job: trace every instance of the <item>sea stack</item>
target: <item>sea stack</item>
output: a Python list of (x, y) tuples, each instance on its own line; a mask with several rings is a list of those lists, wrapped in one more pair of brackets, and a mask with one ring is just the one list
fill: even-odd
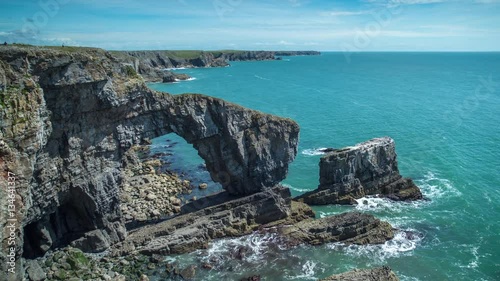
[(308, 204), (314, 205), (337, 204), (357, 204), (356, 200), (367, 195), (379, 195), (397, 201), (402, 201), (422, 199), (422, 195), (420, 190), (411, 179), (402, 177), (399, 172), (396, 156), (394, 140), (388, 137), (374, 139), (348, 147), (331, 151), (322, 157), (320, 161), (320, 182), (318, 189), (306, 193), (296, 198)]

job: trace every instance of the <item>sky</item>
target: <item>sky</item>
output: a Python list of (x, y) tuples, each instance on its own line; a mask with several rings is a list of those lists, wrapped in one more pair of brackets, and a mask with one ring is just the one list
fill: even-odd
[(373, 51), (500, 51), (500, 0), (266, 0), (80, 0), (0, 0), (0, 42), (13, 42), (40, 45), (61, 45), (90, 46), (113, 50), (193, 49), (200, 50), (234, 49), (259, 50)]

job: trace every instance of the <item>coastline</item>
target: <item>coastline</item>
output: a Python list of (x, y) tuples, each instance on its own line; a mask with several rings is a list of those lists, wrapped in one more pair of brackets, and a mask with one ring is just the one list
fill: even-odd
[[(187, 94), (175, 96), (150, 90), (144, 84), (145, 79), (127, 65), (117, 61), (103, 50), (71, 51), (11, 46), (7, 51), (0, 49), (0, 58), (11, 83), (20, 81), (19, 87), (9, 87), (9, 95), (2, 95), (2, 100), (14, 104), (13, 108), (2, 106), (2, 114), (21, 126), (2, 128), (8, 142), (1, 152), (8, 156), (7, 169), (26, 169), (25, 163), (17, 161), (27, 142), (31, 150), (44, 157), (31, 157), (26, 161), (43, 161), (25, 172), (22, 192), (29, 191), (37, 198), (32, 199), (33, 206), (25, 206), (30, 215), (23, 223), (27, 228), (18, 239), (27, 245), (24, 253), (29, 279), (36, 280), (50, 273), (53, 279), (63, 279), (72, 274), (101, 279), (118, 278), (117, 271), (106, 272), (90, 270), (87, 255), (67, 247), (66, 254), (52, 251), (69, 246), (91, 253), (108, 253), (123, 266), (121, 271), (147, 281), (143, 275), (145, 255), (159, 263), (163, 255), (187, 253), (206, 248), (209, 242), (223, 237), (238, 237), (275, 228), (288, 246), (304, 244), (315, 245), (336, 242), (358, 245), (384, 243), (394, 237), (393, 227), (373, 216), (354, 212), (318, 219), (306, 204), (293, 201), (289, 189), (278, 184), (286, 177), (288, 166), (297, 154), (299, 126), (292, 120), (258, 112), (222, 100), (200, 95)], [(181, 193), (189, 193), (190, 184), (175, 176), (156, 173), (156, 168), (162, 164), (158, 159), (139, 161), (137, 144), (149, 144), (149, 138), (175, 132), (193, 144), (204, 160), (212, 177), (223, 184), (225, 191), (185, 205), (176, 196)], [(24, 59), (36, 68), (18, 69), (14, 67), (17, 58)], [(56, 220), (84, 222), (88, 225), (61, 226)], [(43, 169), (51, 165), (57, 166), (55, 174), (49, 174)], [(72, 101), (83, 97), (86, 103), (84, 108)], [(34, 115), (26, 120), (16, 119), (21, 113)], [(71, 113), (79, 118), (64, 115), (66, 107), (72, 107)], [(71, 177), (62, 186), (56, 177)], [(235, 120), (220, 118), (227, 110)], [(99, 260), (116, 265), (117, 261), (106, 257)], [(23, 95), (28, 95), (29, 106), (21, 102)], [(36, 120), (29, 123), (33, 130), (22, 130), (29, 120)], [(13, 136), (25, 138), (25, 143), (15, 142)], [(198, 117), (198, 108), (204, 109), (203, 120)], [(139, 260), (130, 270), (130, 261), (125, 259)], [(228, 181), (220, 176), (221, 168), (225, 175), (230, 176)], [(191, 265), (186, 274), (195, 274)], [(78, 127), (80, 130), (67, 130), (68, 126)], [(150, 219), (156, 223), (141, 226)], [(157, 266), (148, 264), (146, 268), (152, 270)], [(271, 143), (282, 150), (270, 149)], [(173, 269), (174, 275), (185, 271)], [(40, 63), (40, 58), (47, 58), (48, 62)], [(100, 112), (98, 119), (90, 113)], [(58, 67), (62, 64), (67, 64), (63, 71)], [(242, 163), (243, 155), (251, 155)], [(267, 157), (267, 151), (272, 151), (272, 157)], [(21, 192), (20, 197), (32, 196)], [(45, 271), (35, 259), (43, 263)], [(57, 201), (59, 195), (66, 201)], [(81, 173), (90, 170), (91, 175)], [(46, 133), (40, 138), (39, 131)], [(163, 219), (178, 214), (171, 219)]]
[(139, 74), (148, 82), (158, 82), (169, 83), (186, 80), (192, 78), (182, 73), (172, 72), (172, 70), (178, 70), (194, 68), (229, 67), (231, 61), (253, 61), (280, 60), (282, 56), (299, 56), (320, 55), (320, 52), (312, 51), (242, 51), (238, 50), (208, 51), (178, 50), (174, 51), (111, 51), (110, 53), (117, 57), (120, 62), (133, 68), (135, 72)]

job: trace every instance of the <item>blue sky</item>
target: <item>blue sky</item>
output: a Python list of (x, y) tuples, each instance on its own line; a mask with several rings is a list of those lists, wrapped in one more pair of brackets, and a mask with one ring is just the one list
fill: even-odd
[(17, 42), (41, 45), (75, 45), (101, 47), (107, 49), (211, 49), (296, 50), (303, 49), (343, 51), (500, 51), (500, 0), (340, 0), (336, 1), (316, 0), (271, 0), (265, 1), (233, 0), (55, 0), (0, 0), (0, 41)]

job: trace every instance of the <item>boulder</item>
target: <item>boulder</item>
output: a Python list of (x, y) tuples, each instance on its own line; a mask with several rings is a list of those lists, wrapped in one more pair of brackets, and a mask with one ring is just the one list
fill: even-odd
[(46, 278), (46, 274), (38, 263), (38, 262), (34, 260), (31, 260), (27, 262), (26, 266), (29, 279), (29, 280), (34, 281), (38, 281), (45, 280)]

